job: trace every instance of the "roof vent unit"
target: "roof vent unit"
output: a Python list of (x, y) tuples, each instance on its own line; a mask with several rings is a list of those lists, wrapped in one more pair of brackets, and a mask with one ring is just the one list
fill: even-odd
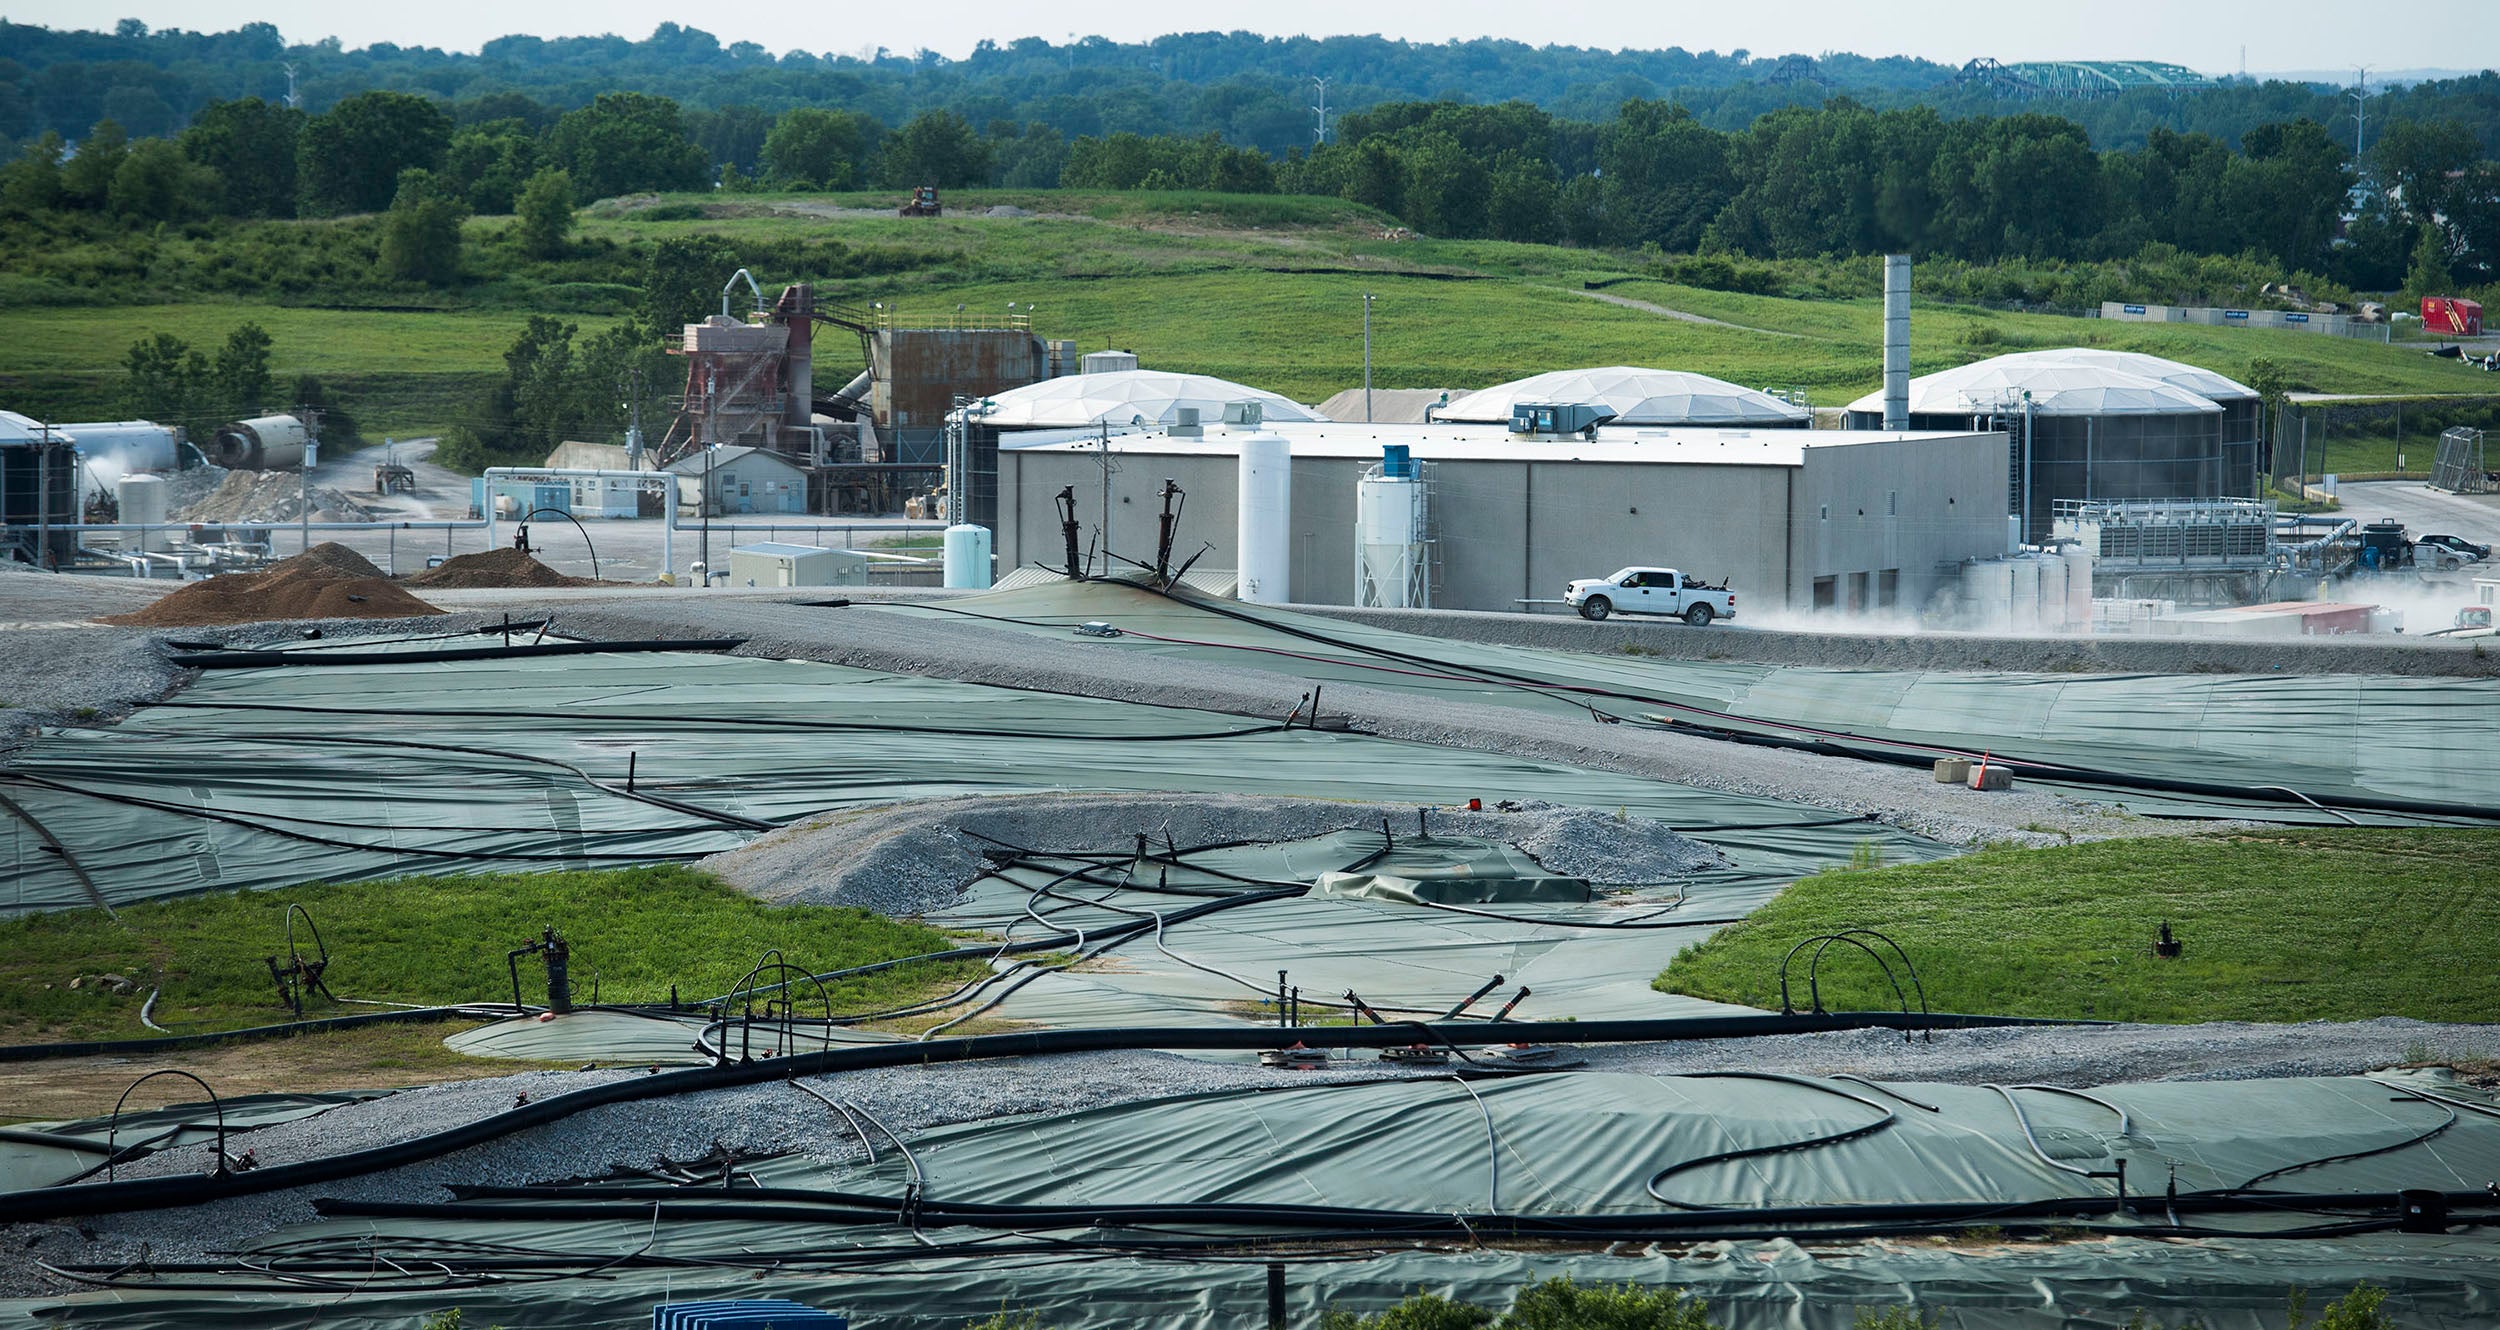
[(1139, 368), (1138, 358), (1134, 352), (1107, 350), (1084, 354), (1081, 358), (1081, 371), (1087, 374), (1133, 371)]
[(1182, 406), (1174, 408), (1174, 420), (1168, 431), (1169, 437), (1202, 438), (1203, 430), (1200, 423), (1200, 409), (1195, 407)]
[(1613, 419), (1615, 413), (1599, 405), (1587, 403), (1552, 404), (1521, 404), (1512, 406), (1509, 431), (1516, 435), (1549, 436), (1584, 435), (1591, 433), (1603, 422)]
[(1263, 403), (1255, 400), (1243, 400), (1224, 403), (1222, 410), (1223, 424), (1235, 426), (1260, 427), (1263, 423)]

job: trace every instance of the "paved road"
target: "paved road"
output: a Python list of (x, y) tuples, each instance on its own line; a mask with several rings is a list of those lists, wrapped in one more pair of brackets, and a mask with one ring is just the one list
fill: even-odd
[(2454, 534), (2474, 542), (2500, 545), (2500, 495), (2458, 495), (2430, 488), (2419, 481), (2342, 482), (2338, 492), (2343, 514), (2366, 522), (2386, 518), (2402, 521), (2415, 535)]

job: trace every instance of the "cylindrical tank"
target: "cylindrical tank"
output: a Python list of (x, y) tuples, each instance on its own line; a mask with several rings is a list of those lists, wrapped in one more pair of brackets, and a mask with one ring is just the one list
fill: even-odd
[(1364, 478), (1358, 481), (1357, 507), (1358, 575), (1358, 603), (1389, 608), (1413, 608), (1411, 570), (1420, 550), (1418, 481), (1410, 476)]
[(2016, 632), (2036, 632), (2040, 625), (2040, 567), (2036, 559), (2019, 557), (2006, 561), (2010, 572), (2009, 627)]
[(2070, 547), (2063, 553), (2068, 566), (2069, 623), (2071, 631), (2087, 633), (2091, 631), (2094, 619), (2093, 555), (2079, 548)]
[(1271, 433), (1253, 433), (1241, 439), (1238, 465), (1237, 527), (1238, 598), (1248, 603), (1286, 604), (1290, 597), (1291, 454), (1288, 440)]
[(178, 444), (183, 440), (182, 428), (141, 421), (66, 423), (55, 428), (73, 438), (80, 454), (91, 463), (112, 462), (125, 471), (170, 471), (176, 469)]
[(213, 464), (230, 469), (257, 470), (297, 469), (303, 465), (307, 432), (301, 421), (288, 414), (246, 419), (217, 429), (208, 456)]
[(1965, 599), (1970, 608), (1970, 617), (1975, 625), (1984, 628), (2003, 628), (2010, 617), (2012, 571), (2010, 561), (2001, 558), (1967, 563), (1964, 568)]
[[(163, 480), (153, 475), (125, 475), (116, 483), (116, 496), (121, 522), (125, 524), (159, 524), (167, 521), (167, 497)], [(134, 533), (127, 547), (147, 551), (160, 551), (170, 547), (169, 533), (160, 530)]]
[(2039, 568), (2038, 614), (2041, 631), (2056, 633), (2065, 631), (2068, 600), (2066, 581), (2067, 565), (2058, 553), (2045, 551), (2036, 557)]
[(944, 535), (944, 584), (947, 588), (970, 589), (988, 589), (992, 584), (992, 534), (988, 528), (974, 524), (959, 524), (946, 528)]

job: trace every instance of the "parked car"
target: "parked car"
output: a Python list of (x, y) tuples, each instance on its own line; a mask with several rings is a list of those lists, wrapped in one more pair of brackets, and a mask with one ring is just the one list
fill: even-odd
[(1668, 568), (1626, 567), (1603, 579), (1577, 579), (1568, 584), (1563, 601), (1589, 620), (1601, 620), (1613, 613), (1640, 614), (1680, 617), (1693, 626), (1706, 626), (1717, 618), (1734, 618), (1736, 611), (1734, 594), (1723, 585), (1711, 585)]
[(2492, 547), (2488, 544), (2475, 543), (2451, 534), (2432, 534), (2420, 538), (2416, 544), (2439, 546), (2476, 562), (2487, 561), (2490, 557)]

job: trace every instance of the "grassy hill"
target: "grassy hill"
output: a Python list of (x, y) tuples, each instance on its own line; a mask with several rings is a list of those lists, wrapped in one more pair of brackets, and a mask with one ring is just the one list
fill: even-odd
[[(899, 219), (888, 195), (683, 197), (607, 201), (584, 211), (580, 238), (603, 253), (673, 235), (710, 234), (737, 246), (833, 241), (878, 256), (878, 275), (845, 277), (759, 268), (759, 281), (817, 280), (824, 299), (896, 307), (905, 323), (990, 318), (1029, 303), (1037, 333), (1137, 351), (1148, 365), (1219, 374), (1312, 402), (1362, 381), (1361, 293), (1374, 293), (1374, 382), (1385, 387), (1470, 388), (1551, 368), (1627, 362), (1693, 370), (1756, 386), (1803, 388), (1817, 405), (1839, 405), (1878, 386), (1880, 306), (1876, 299), (1791, 299), (1669, 285), (1644, 273), (1639, 256), (1487, 241), (1446, 242), (1408, 236), (1379, 214), (1340, 200), (1252, 196), (984, 191), (950, 194), (944, 219)], [(106, 414), (128, 343), (160, 330), (213, 346), (234, 323), (254, 319), (274, 334), (279, 374), (317, 371), (345, 393), (371, 433), (430, 434), (459, 421), (529, 313), (553, 313), (596, 329), (620, 307), (615, 284), (542, 283), (500, 272), (448, 297), (466, 309), (310, 308), (205, 300), (131, 307), (55, 306), (0, 309), (0, 398), (13, 408), (63, 418)], [(2155, 352), (2240, 377), (2261, 356), (2310, 389), (2362, 394), (2486, 391), (2490, 378), (2409, 348), (2266, 330), (2134, 325), (1921, 303), (1913, 323), (1913, 372), (1925, 373), (2016, 348), (2086, 344)], [(471, 222), (474, 264), (492, 265), (504, 218)]]

